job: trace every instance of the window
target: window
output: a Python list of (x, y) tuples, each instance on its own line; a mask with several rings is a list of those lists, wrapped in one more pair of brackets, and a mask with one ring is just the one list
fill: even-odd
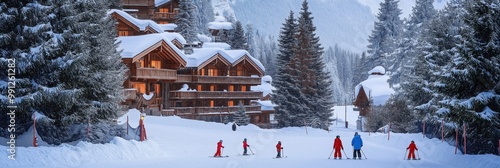
[(202, 91), (202, 85), (197, 85), (197, 89), (199, 89), (196, 91)]
[(214, 85), (210, 85), (210, 91), (215, 91), (215, 86)]
[(241, 91), (246, 91), (246, 86), (241, 86)]
[(244, 71), (242, 67), (240, 66), (238, 66), (237, 69), (237, 76), (243, 76), (244, 75)]
[(132, 87), (136, 89), (138, 89), (136, 90), (140, 93), (145, 93), (146, 89), (146, 84), (144, 83), (132, 83)]
[(228, 100), (228, 106), (234, 106), (234, 101), (230, 100), (229, 102)]
[(210, 107), (214, 107), (214, 100), (210, 100)]
[(217, 71), (218, 73), (217, 69), (208, 69), (208, 74), (206, 75), (211, 76), (217, 76)]
[(118, 31), (118, 36), (129, 36), (129, 31)]
[(141, 68), (145, 67), (145, 63), (144, 59), (142, 59), (138, 62), (140, 62), (140, 66)]
[(229, 85), (228, 91), (232, 92), (233, 90), (234, 92), (234, 85)]
[(152, 68), (161, 69), (161, 61), (156, 60), (152, 60), (151, 62), (151, 66)]
[(200, 75), (203, 76), (205, 75), (205, 69), (200, 69)]
[(168, 13), (169, 12), (169, 8), (159, 8), (159, 12), (162, 13)]
[(158, 21), (158, 24), (168, 24), (170, 22), (166, 21)]
[(155, 84), (154, 88), (155, 86), (155, 92), (157, 96), (161, 96), (161, 85), (159, 84)]

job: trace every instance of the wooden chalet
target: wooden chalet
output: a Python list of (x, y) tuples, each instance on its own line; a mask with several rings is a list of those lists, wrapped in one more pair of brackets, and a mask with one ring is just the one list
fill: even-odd
[(125, 30), (129, 31), (127, 35), (118, 33), (117, 43), (123, 62), (129, 69), (124, 86), (126, 98), (125, 104), (132, 108), (136, 108), (144, 111), (149, 115), (176, 115), (185, 118), (221, 122), (225, 120), (231, 121), (232, 116), (238, 109), (238, 102), (244, 103), (246, 111), (251, 117), (251, 122), (258, 125), (265, 125), (269, 123), (269, 112), (263, 113), (260, 105), (252, 104), (251, 101), (258, 100), (263, 96), (263, 92), (250, 90), (251, 86), (260, 85), (265, 70), (262, 64), (245, 50), (225, 50), (218, 48), (195, 48), (192, 55), (186, 55), (182, 49), (186, 42), (179, 34), (166, 32), (160, 33), (155, 30), (156, 25), (132, 17), (122, 11), (111, 11), (110, 13), (117, 21), (116, 26), (118, 30)]
[(359, 113), (360, 116), (364, 116), (368, 115), (369, 112), (371, 108), (370, 103), (369, 97), (368, 96), (365, 91), (365, 90), (361, 84), (357, 93), (356, 98), (353, 104), (354, 105), (358, 108), (360, 112)]
[(141, 19), (145, 19), (152, 20), (159, 24), (175, 23), (175, 16), (179, 11), (179, 0), (122, 0), (121, 3), (123, 10), (136, 18)]

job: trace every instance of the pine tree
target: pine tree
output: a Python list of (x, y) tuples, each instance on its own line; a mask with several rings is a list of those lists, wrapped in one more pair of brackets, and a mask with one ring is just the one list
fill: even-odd
[(246, 114), (246, 110), (242, 102), (240, 101), (238, 106), (238, 111), (235, 112), (234, 115), (233, 119), (236, 124), (240, 126), (244, 126), (249, 124), (250, 122), (250, 118), (248, 114)]
[(198, 26), (198, 31), (203, 34), (210, 34), (208, 30), (208, 23), (213, 21), (214, 19), (214, 15), (213, 13), (214, 9), (213, 9), (211, 0), (193, 0), (194, 4), (195, 4), (198, 11), (195, 15), (197, 18), (196, 20), (198, 21), (196, 25)]
[(196, 35), (198, 31), (197, 28), (197, 20), (196, 16), (198, 15), (196, 6), (193, 4), (193, 0), (179, 0), (179, 12), (175, 16), (176, 21), (175, 22), (177, 26), (174, 30), (179, 33), (185, 38), (188, 43), (191, 43), (197, 41), (197, 39)]
[(387, 68), (388, 64), (387, 60), (391, 53), (395, 51), (396, 47), (397, 40), (400, 35), (402, 31), (402, 22), (399, 17), (401, 13), (401, 9), (398, 8), (398, 0), (386, 0), (380, 4), (381, 6), (377, 15), (377, 21), (375, 22), (375, 26), (368, 40), (370, 44), (368, 46), (369, 50), (368, 51), (369, 55), (368, 59), (370, 64), (365, 67), (364, 72), (368, 72), (370, 67), (381, 66)]
[(231, 35), (230, 40), (230, 44), (232, 49), (246, 49), (248, 48), (247, 44), (247, 40), (245, 36), (245, 33), (243, 29), (242, 25), (240, 21), (237, 21), (235, 24), (235, 29), (233, 29)]

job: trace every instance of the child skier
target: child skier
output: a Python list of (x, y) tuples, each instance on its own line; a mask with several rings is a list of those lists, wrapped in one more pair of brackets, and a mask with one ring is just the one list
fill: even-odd
[(247, 152), (247, 147), (249, 147), (251, 146), (247, 144), (247, 140), (245, 137), (243, 143), (243, 148), (244, 150), (243, 155), (248, 155)]
[(277, 154), (276, 158), (281, 158), (281, 151), (283, 148), (281, 145), (281, 141), (278, 141), (278, 144), (276, 146), (277, 150)]
[(359, 132), (355, 132), (354, 138), (353, 138), (351, 143), (354, 149), (353, 155), (353, 159), (356, 159), (356, 154), (357, 152), (358, 159), (361, 159), (361, 151), (360, 153), (361, 148), (363, 145), (363, 144), (362, 140), (359, 134), (357, 133)]
[(214, 157), (221, 157), (221, 148), (225, 148), (224, 147), (222, 144), (223, 141), (221, 139), (217, 144), (217, 150), (215, 154), (214, 153)]
[(412, 140), (410, 144), (407, 148), (407, 150), (409, 149), (410, 151), (408, 156), (408, 160), (410, 160), (410, 158), (413, 158), (411, 159), (416, 160), (415, 154), (414, 152), (415, 150), (419, 151), (418, 150), (413, 140)]
[(334, 144), (333, 148), (335, 151), (334, 155), (334, 159), (338, 159), (337, 158), (338, 155), (339, 159), (342, 159), (341, 152), (339, 151), (343, 150), (343, 147), (342, 142), (339, 135), (337, 135), (335, 141), (334, 139)]

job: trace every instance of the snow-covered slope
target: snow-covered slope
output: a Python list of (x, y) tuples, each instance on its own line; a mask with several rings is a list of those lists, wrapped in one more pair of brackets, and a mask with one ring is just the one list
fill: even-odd
[[(328, 159), (331, 152), (333, 139), (338, 134), (342, 140), (347, 157), (352, 157), (352, 149), (350, 142), (355, 131), (354, 126), (358, 113), (353, 111), (351, 107), (336, 107), (334, 118), (339, 118), (339, 123), (333, 123), (329, 132), (317, 129), (298, 127), (279, 129), (261, 129), (253, 125), (238, 127), (236, 131), (231, 131), (231, 124), (226, 125), (218, 123), (182, 119), (178, 117), (168, 117), (146, 116), (145, 123), (148, 138), (146, 142), (128, 141), (118, 138), (107, 144), (92, 144), (81, 142), (75, 145), (62, 145), (55, 147), (42, 146), (37, 148), (31, 147), (17, 147), (16, 161), (7, 159), (6, 152), (0, 152), (0, 167), (52, 168), (57, 167), (80, 167), (89, 168), (112, 167), (128, 168), (147, 167), (157, 168), (170, 167), (180, 168), (203, 167), (207, 168), (218, 167), (239, 167), (243, 168), (274, 167), (299, 168), (308, 167), (431, 167), (500, 167), (499, 157), (494, 155), (469, 155), (453, 154), (455, 148), (437, 139), (431, 139), (423, 138), (421, 134), (399, 134), (391, 133), (390, 140), (387, 139), (387, 134), (373, 133), (360, 133), (364, 144), (362, 149), (367, 159), (363, 160), (345, 160), (345, 154), (343, 160)], [(418, 155), (423, 160), (415, 161), (403, 160), (406, 148), (411, 140), (415, 141), (419, 151)], [(224, 147), (223, 155), (229, 155), (229, 158), (210, 158), (215, 153), (216, 143), (222, 139)], [(253, 155), (247, 156), (238, 156), (242, 151), (242, 140), (247, 137)], [(280, 140), (284, 148), (285, 159), (272, 159), (276, 154), (275, 144)], [(343, 120), (345, 113), (350, 124), (348, 129), (344, 128)], [(130, 122), (137, 122), (138, 117), (129, 116)], [(131, 110), (129, 115), (138, 115), (136, 110)], [(5, 151), (7, 147), (0, 145), (0, 150)], [(119, 121), (123, 123), (123, 117)]]
[[(334, 46), (336, 43), (343, 48), (360, 53), (366, 49), (368, 36), (373, 28), (373, 23), (375, 18), (368, 7), (353, 0), (309, 0), (309, 8), (314, 18), (313, 23), (317, 28), (317, 34), (320, 38), (323, 47)], [(303, 0), (283, 0), (281, 1), (273, 0), (212, 0), (214, 10), (219, 13), (227, 13), (231, 17), (234, 13), (235, 18), (244, 24), (251, 23), (260, 35), (271, 35), (277, 38), (281, 27), (290, 11), (293, 10), (297, 18)]]

